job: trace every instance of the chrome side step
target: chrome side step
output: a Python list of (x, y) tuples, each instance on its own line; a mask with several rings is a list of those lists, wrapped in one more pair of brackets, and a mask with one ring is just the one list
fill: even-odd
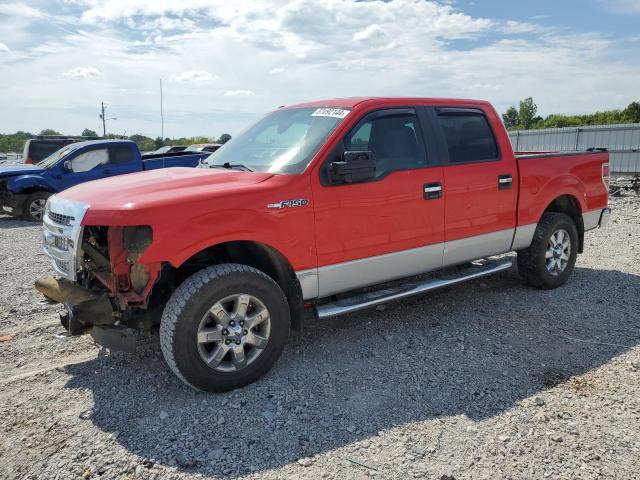
[(440, 288), (489, 275), (512, 268), (512, 261), (499, 260), (491, 262), (478, 266), (473, 266), (458, 272), (454, 275), (430, 279), (419, 283), (407, 284), (396, 287), (363, 293), (352, 297), (317, 306), (316, 311), (318, 318), (327, 318), (357, 311), (395, 300), (423, 293)]

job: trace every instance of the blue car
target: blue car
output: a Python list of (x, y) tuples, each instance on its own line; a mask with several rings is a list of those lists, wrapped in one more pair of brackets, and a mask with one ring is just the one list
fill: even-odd
[(0, 166), (0, 212), (28, 220), (41, 221), (47, 198), (53, 194), (81, 183), (113, 176), (148, 170), (173, 167), (195, 167), (212, 152), (179, 152), (160, 154), (142, 155), (134, 142), (127, 140), (95, 140), (74, 143), (63, 147), (49, 156), (36, 166), (28, 164)]

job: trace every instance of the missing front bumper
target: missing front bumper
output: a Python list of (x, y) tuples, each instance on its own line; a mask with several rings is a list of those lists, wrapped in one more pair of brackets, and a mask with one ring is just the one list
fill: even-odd
[(64, 305), (68, 313), (61, 316), (61, 324), (72, 334), (82, 333), (88, 328), (99, 325), (113, 325), (116, 320), (111, 301), (107, 294), (94, 292), (65, 279), (55, 278), (49, 275), (36, 280), (34, 287), (48, 299)]
[(117, 325), (112, 303), (107, 294), (94, 292), (65, 279), (47, 276), (39, 279), (35, 282), (35, 288), (48, 299), (64, 305), (66, 312), (60, 316), (61, 323), (68, 332), (73, 335), (89, 333), (97, 344), (109, 349), (130, 352), (134, 352), (137, 348), (154, 342), (154, 335), (121, 325)]

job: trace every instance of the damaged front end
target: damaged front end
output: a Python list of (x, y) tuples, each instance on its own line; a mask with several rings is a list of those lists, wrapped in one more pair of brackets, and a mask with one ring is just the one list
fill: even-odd
[(61, 318), (61, 323), (70, 334), (90, 333), (97, 343), (114, 350), (133, 351), (139, 343), (150, 337), (159, 322), (159, 313), (150, 305), (151, 293), (161, 273), (161, 264), (140, 264), (139, 259), (152, 242), (152, 229), (147, 226), (110, 227), (106, 226), (81, 226), (88, 206), (53, 196), (47, 204), (43, 224), (44, 251), (51, 259), (55, 270), (60, 274), (61, 278), (49, 276), (37, 280), (35, 286), (47, 299), (64, 305), (66, 312)]

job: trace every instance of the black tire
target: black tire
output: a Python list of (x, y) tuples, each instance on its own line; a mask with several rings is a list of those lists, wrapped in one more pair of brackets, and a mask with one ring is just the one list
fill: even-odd
[[(185, 383), (195, 389), (210, 392), (222, 392), (245, 386), (257, 380), (270, 370), (281, 354), (288, 337), (290, 322), (290, 315), (287, 300), (282, 290), (274, 280), (257, 269), (242, 264), (222, 264), (209, 267), (198, 272), (187, 279), (177, 288), (170, 298), (163, 312), (160, 327), (160, 344), (165, 359), (172, 371)], [(221, 372), (210, 367), (200, 355), (197, 339), (198, 330), (203, 318), (211, 307), (222, 299), (239, 293), (251, 295), (263, 303), (270, 315), (270, 331), (266, 346), (253, 362), (234, 372)]]
[[(53, 194), (50, 192), (42, 191), (38, 191), (33, 193), (29, 195), (23, 204), (22, 209), (22, 218), (26, 220), (38, 222), (42, 222), (42, 216), (35, 216), (32, 206), (35, 202), (45, 202)], [(42, 207), (41, 214), (44, 215), (44, 204)]]
[[(562, 213), (545, 213), (542, 217), (536, 228), (531, 245), (526, 249), (519, 251), (517, 255), (517, 262), (519, 274), (527, 284), (542, 289), (553, 289), (565, 284), (573, 272), (576, 262), (578, 247), (578, 235), (576, 225), (570, 217)], [(551, 238), (558, 230), (564, 230), (569, 234), (570, 244), (570, 251), (567, 265), (562, 272), (554, 274), (547, 268), (547, 260), (545, 256)]]

